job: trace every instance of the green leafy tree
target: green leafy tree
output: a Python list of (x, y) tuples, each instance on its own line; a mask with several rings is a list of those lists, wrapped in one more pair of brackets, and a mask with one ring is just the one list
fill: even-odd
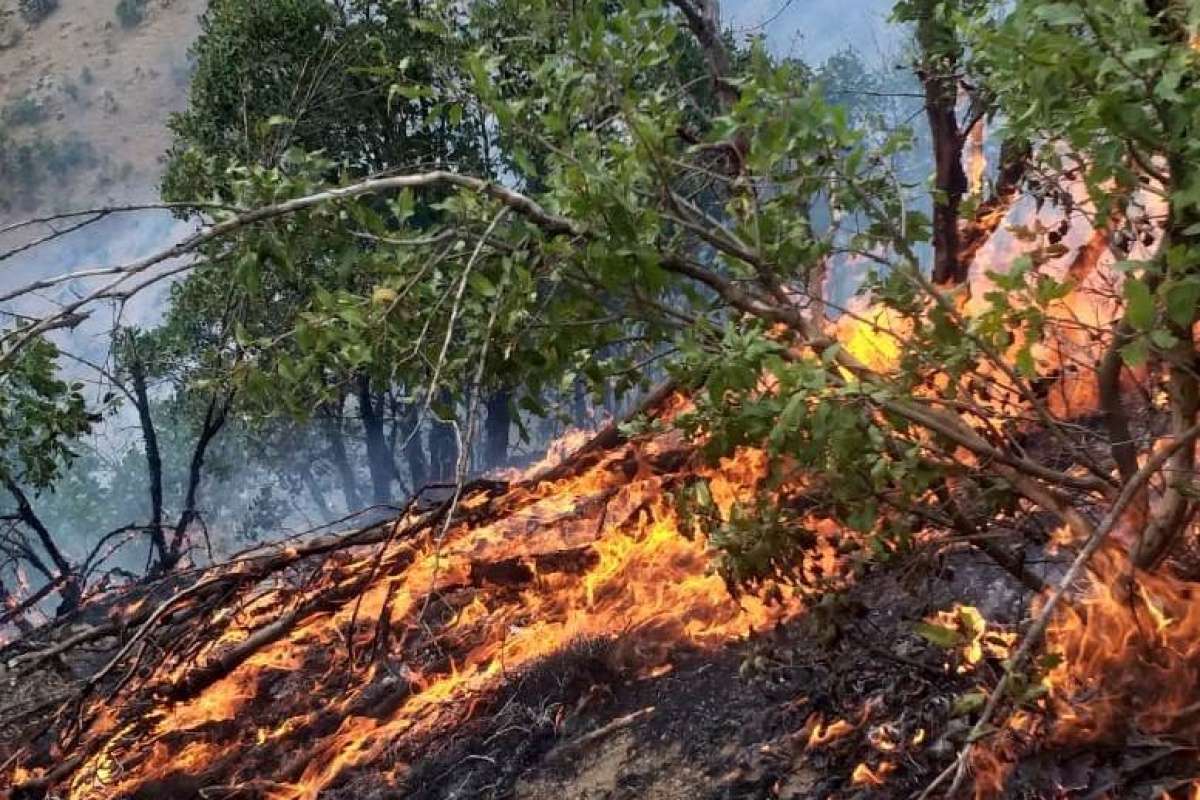
[(88, 432), (94, 419), (84, 403), (81, 384), (68, 382), (60, 378), (57, 347), (44, 339), (36, 338), (16, 355), (9, 368), (0, 374), (0, 481), (12, 503), (0, 517), (4, 532), (0, 542), (1, 569), (22, 563), (35, 569), (61, 596), (60, 612), (74, 610), (81, 597), (82, 585), (76, 565), (70, 560), (53, 533), (35, 511), (29, 494), (49, 488), (66, 465), (75, 457), (74, 443)]
[[(330, 4), (316, 0), (290, 0), (261, 3), (230, 0), (210, 6), (195, 51), (197, 65), (188, 110), (172, 120), (176, 136), (163, 189), (168, 198), (210, 193), (230, 199), (248, 184), (244, 168), (253, 165), (299, 185), (420, 165), (446, 164), (473, 171), (487, 163), (488, 133), (477, 109), (454, 101), (455, 77), (448, 71), (450, 43), (431, 33), (421, 14), (397, 4), (364, 2)], [(264, 416), (283, 411), (314, 416), (327, 438), (326, 459), (339, 479), (347, 508), (391, 501), (396, 480), (407, 475), (410, 490), (422, 485), (430, 474), (446, 477), (457, 458), (451, 424), (421, 425), (434, 403), (407, 379), (421, 371), (386, 372), (349, 359), (320, 374), (309, 373), (282, 392), (259, 393), (256, 411)], [(302, 248), (285, 249), (264, 239), (230, 248), (221, 245), (209, 255), (238, 263), (238, 295), (219, 307), (198, 308), (218, 288), (199, 276), (187, 291), (195, 312), (219, 316), (233, 308), (241, 338), (278, 338), (271, 347), (284, 356), (292, 341), (284, 335), (318, 295), (353, 288), (358, 294), (373, 289), (355, 262), (368, 259), (386, 230), (356, 230), (333, 237), (308, 236)], [(356, 443), (365, 451), (371, 489), (364, 492), (358, 485)], [(439, 214), (433, 200), (414, 210), (414, 223), (423, 225)], [(439, 418), (452, 422), (455, 407), (438, 403)], [(320, 150), (324, 160), (310, 160), (295, 154)], [(493, 405), (497, 418), (507, 418), (507, 403)], [(395, 462), (396, 449), (404, 451), (405, 472)], [(508, 422), (497, 426), (496, 438), (507, 437)]]

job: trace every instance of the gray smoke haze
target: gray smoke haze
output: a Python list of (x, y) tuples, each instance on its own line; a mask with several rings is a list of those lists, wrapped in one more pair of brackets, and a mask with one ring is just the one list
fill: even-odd
[(886, 21), (894, 1), (890, 0), (726, 0), (722, 6), (724, 21), (738, 34), (744, 36), (765, 36), (769, 48), (777, 55), (798, 58), (814, 65), (847, 48), (857, 50), (869, 64), (875, 62), (879, 56), (890, 57), (903, 40), (903, 32)]

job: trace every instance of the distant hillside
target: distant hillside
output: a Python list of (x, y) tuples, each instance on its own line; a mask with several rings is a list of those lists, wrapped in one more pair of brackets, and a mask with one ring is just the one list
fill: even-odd
[[(162, 167), (160, 159), (170, 139), (165, 125), (168, 114), (184, 107), (189, 71), (187, 51), (199, 30), (198, 20), (206, 0), (0, 0), (0, 222), (58, 209), (153, 199)], [(49, 11), (40, 21), (35, 18), (39, 8)]]

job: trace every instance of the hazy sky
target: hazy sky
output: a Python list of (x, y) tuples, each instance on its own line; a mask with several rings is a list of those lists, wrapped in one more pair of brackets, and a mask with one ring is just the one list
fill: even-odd
[(882, 56), (894, 52), (904, 36), (886, 21), (894, 0), (723, 0), (722, 9), (725, 23), (741, 34), (765, 33), (772, 51), (781, 55), (795, 56), (815, 65), (838, 50), (851, 46), (860, 52), (869, 64)]

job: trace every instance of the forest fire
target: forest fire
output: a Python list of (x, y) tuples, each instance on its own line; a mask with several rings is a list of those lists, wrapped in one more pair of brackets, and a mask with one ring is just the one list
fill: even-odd
[[(401, 519), (376, 528), (366, 541), (293, 543), (244, 554), (156, 604), (137, 597), (123, 608), (119, 629), (135, 632), (84, 695), (68, 699), (58, 710), (65, 734), (17, 753), (10, 779), (19, 798), (50, 790), (75, 800), (181, 796), (313, 800), (364, 786), (401, 786), (421, 746), (503, 705), (505, 692), (559, 653), (599, 641), (632, 677), (665, 675), (680, 649), (714, 649), (800, 613), (800, 601), (749, 593), (732, 600), (722, 579), (711, 572), (707, 543), (676, 514), (672, 493), (696, 478), (706, 480), (715, 509), (728, 521), (736, 504), (755, 499), (770, 468), (765, 452), (745, 448), (713, 467), (701, 463), (694, 443), (671, 431), (591, 448), (577, 434), (524, 474), (468, 485), (460, 497), (408, 510)], [(1195, 611), (1193, 584), (1160, 573), (1132, 575), (1124, 557), (1110, 549), (1094, 560), (1086, 592), (1062, 609), (1047, 637), (1047, 650), (1062, 659), (1046, 663), (1001, 732), (971, 754), (977, 798), (1000, 796), (1020, 762), (1034, 751), (1118, 742), (1131, 736), (1149, 736), (1200, 747), (1200, 721), (1193, 699), (1200, 682), (1200, 612)], [(847, 772), (851, 786), (882, 790), (897, 770), (896, 754), (927, 748), (924, 727), (905, 740), (869, 728), (870, 703), (857, 718), (810, 713), (802, 737), (808, 751), (824, 751), (866, 734), (875, 753)], [(943, 664), (946, 674), (991, 681), (983, 665), (1003, 663), (1012, 653), (1015, 634), (993, 629), (974, 607), (961, 605), (928, 618), (928, 624), (953, 632), (958, 664)], [(859, 322), (844, 321), (839, 332), (855, 355), (884, 369), (895, 358), (889, 318), (867, 311)], [(850, 576), (842, 529), (822, 522), (797, 574), (843, 582)], [(689, 405), (678, 395), (658, 400), (652, 411), (668, 417)], [(1071, 296), (1063, 320), (1077, 320), (1089, 301)], [(575, 712), (564, 705), (550, 712), (556, 723)]]
[(1195, 599), (1197, 584), (1165, 574), (1134, 571), (1122, 555), (1109, 549), (1094, 560), (1094, 577), (1083, 596), (1060, 614), (1048, 634), (1051, 652), (1060, 653), (1061, 661), (1045, 677), (1056, 705), (1053, 741), (1082, 742), (1119, 739), (1136, 734), (1167, 737), (1190, 746), (1200, 745), (1200, 720), (1196, 716), (1196, 698), (1200, 683), (1200, 615)]
[[(1121, 551), (1109, 546), (1093, 559), (1090, 579), (1077, 598), (1059, 611), (1047, 633), (1046, 658), (1023, 710), (1016, 710), (992, 746), (976, 754), (977, 797), (996, 797), (1004, 787), (1018, 760), (1032, 752), (1077, 751), (1090, 746), (1119, 751), (1128, 746), (1150, 747), (1158, 752), (1148, 763), (1181, 753), (1191, 753), (1200, 743), (1196, 698), (1200, 685), (1200, 618), (1195, 601), (1198, 584), (1166, 573), (1135, 570)], [(1200, 790), (1200, 780), (1171, 780), (1159, 796), (1163, 798), (1195, 798)]]
[[(467, 521), (436, 522), (416, 511), (392, 525), (377, 546), (337, 550), (328, 558), (247, 583), (217, 604), (178, 602), (174, 614), (200, 613), (208, 636), (155, 644), (165, 650), (157, 667), (142, 668), (138, 658), (105, 694), (86, 701), (74, 739), (54, 743), (41, 758), (27, 752), (14, 778), (15, 787), (48, 786), (75, 800), (183, 795), (202, 785), (229, 795), (301, 800), (352, 779), (356, 769), (370, 764), (377, 774), (404, 775), (404, 750), (466, 720), (495, 701), (497, 689), (555, 653), (587, 641), (613, 640), (617, 655), (634, 674), (661, 673), (674, 649), (716, 647), (796, 612), (795, 604), (747, 595), (731, 602), (721, 578), (709, 572), (704, 539), (683, 536), (667, 491), (687, 475), (707, 474), (717, 506), (727, 513), (735, 498), (748, 497), (764, 474), (765, 460), (750, 451), (713, 469), (694, 466), (691, 450), (674, 434), (606, 450), (583, 469), (565, 460), (567, 472), (550, 481), (526, 480), (505, 491), (494, 486), (467, 490), (459, 504)], [(86, 756), (64, 769), (60, 760), (65, 750)], [(229, 568), (233, 575), (255, 562), (252, 552)]]
[[(27, 207), (28, 219), (0, 224), (14, 268), (0, 299), (0, 623), (0, 691), (0, 796), (5, 800), (383, 800), (621, 798), (803, 800), (1042, 798), (1200, 799), (1200, 612), (1196, 611), (1200, 458), (1200, 59), (1194, 2), (896, 0), (886, 25), (906, 40), (873, 65), (855, 53), (778, 52), (782, 25), (803, 3), (753, 23), (713, 0), (419, 3), (209, 2), (178, 87), (191, 83), (175, 114), (148, 200)], [(120, 163), (53, 134), (75, 106), (116, 114), (111, 71), (22, 57), (37, 83), (4, 98), (9, 177), (32, 185), (91, 170), (106, 193)], [(635, 424), (567, 435), (531, 470), (487, 473), (541, 447), (556, 418), (585, 427), (666, 373), (674, 381), (646, 397)], [(1, 49), (77, 41), (74, 23), (41, 25), (58, 3), (24, 1), (0, 22)], [(164, 3), (122, 2), (101, 43), (159, 42)], [(100, 225), (154, 213), (180, 223), (129, 253)], [(594, 767), (608, 788), (565, 787), (556, 766), (583, 784)], [(321, 526), (281, 542), (281, 529)]]

